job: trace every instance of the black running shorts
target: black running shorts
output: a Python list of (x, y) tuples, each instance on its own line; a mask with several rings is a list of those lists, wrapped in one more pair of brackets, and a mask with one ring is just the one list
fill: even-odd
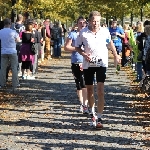
[(106, 67), (89, 67), (88, 69), (84, 69), (83, 71), (84, 73), (84, 77), (85, 85), (93, 85), (94, 74), (96, 73), (96, 79), (97, 83), (100, 82), (104, 83), (106, 78)]

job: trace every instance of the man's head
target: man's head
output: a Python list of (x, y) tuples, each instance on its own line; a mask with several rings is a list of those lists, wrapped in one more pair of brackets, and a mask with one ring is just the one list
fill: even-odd
[(88, 18), (89, 26), (94, 30), (101, 28), (100, 27), (101, 14), (97, 11), (92, 11), (89, 15), (89, 20)]
[(78, 16), (77, 22), (77, 26), (79, 30), (80, 30), (86, 26), (86, 23), (84, 17), (80, 16), (79, 18)]
[(46, 19), (45, 21), (45, 25), (50, 25), (50, 19)]
[(54, 27), (59, 27), (59, 22), (55, 21), (54, 25), (56, 26)]
[(112, 27), (116, 27), (117, 25), (117, 19), (113, 19), (112, 23)]
[(11, 24), (11, 20), (7, 18), (5, 19), (4, 20), (4, 26), (10, 26)]
[(18, 21), (22, 22), (23, 20), (23, 16), (20, 14), (18, 14), (17, 17), (17, 21)]

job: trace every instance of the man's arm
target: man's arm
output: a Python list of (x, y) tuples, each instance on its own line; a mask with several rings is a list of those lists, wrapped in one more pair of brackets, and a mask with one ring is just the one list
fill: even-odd
[(124, 29), (120, 29), (120, 30), (119, 34), (118, 31), (116, 35), (122, 38), (125, 38), (125, 34), (123, 30)]
[(112, 50), (114, 57), (118, 56), (116, 49), (112, 40), (108, 43), (108, 48)]
[(17, 37), (15, 40), (15, 42), (21, 42), (20, 37)]
[(118, 34), (119, 37), (124, 38), (125, 38), (125, 34), (124, 33), (122, 34)]
[(86, 54), (80, 47), (77, 47), (75, 48), (78, 53), (84, 57), (86, 61), (90, 61), (91, 59), (90, 55)]
[(16, 32), (15, 35), (15, 42), (21, 42), (21, 40), (18, 33), (15, 31)]
[(117, 53), (116, 49), (112, 40), (108, 43), (108, 47), (112, 50), (114, 58), (114, 64), (116, 68), (116, 65), (121, 63), (121, 56), (117, 54)]
[(70, 51), (71, 52), (76, 51), (75, 47), (72, 46), (72, 38), (71, 40), (68, 36), (67, 38), (64, 46), (64, 50), (66, 51)]

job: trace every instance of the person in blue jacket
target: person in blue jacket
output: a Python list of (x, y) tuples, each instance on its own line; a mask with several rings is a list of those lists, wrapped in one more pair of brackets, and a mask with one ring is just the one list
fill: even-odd
[(122, 51), (122, 39), (125, 38), (125, 34), (123, 29), (121, 27), (117, 26), (117, 20), (115, 19), (113, 19), (111, 27), (109, 29), (110, 35), (111, 33), (111, 38), (116, 48), (117, 52), (117, 54), (120, 54)]

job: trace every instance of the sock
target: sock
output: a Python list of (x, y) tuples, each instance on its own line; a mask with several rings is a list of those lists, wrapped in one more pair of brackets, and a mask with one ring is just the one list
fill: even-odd
[(102, 117), (102, 114), (101, 113), (97, 113), (97, 117), (100, 118)]
[(91, 114), (95, 115), (95, 108), (93, 107), (91, 108), (89, 108), (90, 115)]

